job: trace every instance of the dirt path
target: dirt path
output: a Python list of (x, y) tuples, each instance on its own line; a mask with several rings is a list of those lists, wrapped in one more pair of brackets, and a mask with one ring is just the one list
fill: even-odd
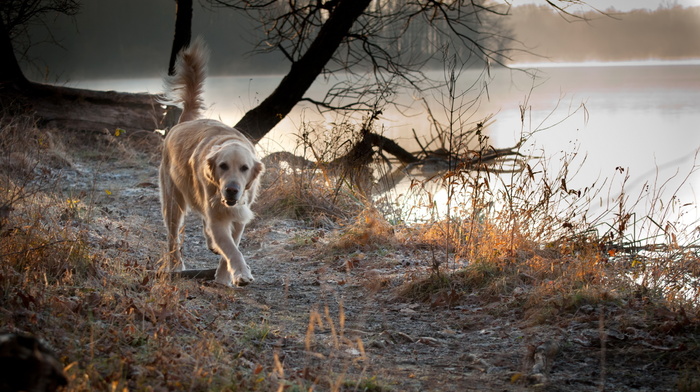
[[(470, 294), (448, 308), (439, 303), (414, 303), (397, 298), (397, 287), (424, 273), (428, 256), (414, 250), (396, 249), (369, 254), (355, 253), (330, 257), (324, 250), (332, 234), (329, 230), (307, 227), (301, 222), (287, 220), (255, 221), (247, 230), (241, 245), (257, 281), (243, 289), (230, 289), (203, 282), (186, 282), (188, 305), (204, 328), (221, 336), (251, 341), (249, 349), (241, 353), (240, 366), (264, 366), (290, 382), (312, 381), (323, 378), (348, 390), (445, 391), (507, 391), (530, 390), (565, 391), (653, 391), (676, 390), (676, 375), (662, 360), (669, 352), (647, 349), (631, 341), (631, 332), (622, 333), (600, 324), (600, 316), (595, 310), (582, 310), (575, 320), (559, 325), (526, 325), (518, 308), (507, 305), (516, 298), (488, 298)], [(161, 220), (157, 184), (157, 165), (142, 161), (98, 162), (80, 159), (73, 168), (65, 169), (62, 184), (65, 196), (90, 201), (93, 225), (89, 235), (92, 246), (155, 269), (164, 249), (165, 231)], [(197, 217), (188, 216), (183, 254), (189, 268), (215, 268), (219, 259), (207, 249)], [(605, 353), (601, 352), (601, 337), (610, 344)], [(609, 308), (603, 317), (614, 317), (616, 308)], [(664, 346), (674, 347), (672, 340)]]

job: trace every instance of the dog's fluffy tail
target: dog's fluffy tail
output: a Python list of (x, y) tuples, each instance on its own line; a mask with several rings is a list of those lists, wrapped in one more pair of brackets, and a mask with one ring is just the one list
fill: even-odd
[(187, 47), (180, 51), (177, 57), (175, 65), (175, 74), (165, 78), (165, 93), (162, 103), (167, 104), (173, 104), (182, 107), (183, 111), (179, 119), (179, 123), (192, 120), (199, 118), (205, 109), (203, 98), (204, 83), (206, 78), (207, 64), (209, 53), (207, 46), (202, 39), (197, 38)]

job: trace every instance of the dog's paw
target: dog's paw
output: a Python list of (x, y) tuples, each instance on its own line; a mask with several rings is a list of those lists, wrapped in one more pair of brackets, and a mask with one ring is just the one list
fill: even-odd
[(226, 281), (224, 280), (215, 279), (214, 282), (214, 283), (227, 287), (235, 287), (231, 280)]
[(251, 271), (250, 267), (245, 263), (243, 263), (242, 268), (236, 270), (233, 277), (233, 280), (236, 285), (240, 287), (246, 286), (254, 281)]
[(247, 276), (238, 275), (238, 274), (234, 275), (234, 281), (235, 285), (239, 287), (243, 287), (248, 285), (253, 282), (254, 282), (254, 280), (253, 276), (249, 273), (248, 272)]
[(246, 286), (253, 282), (254, 280), (248, 265), (244, 263), (242, 268), (234, 270), (230, 268), (220, 265), (215, 274), (215, 282), (228, 287), (234, 287), (236, 286), (241, 287)]
[(239, 276), (235, 276), (232, 278), (227, 278), (215, 277), (214, 282), (220, 285), (228, 287), (243, 287), (248, 285), (254, 281), (254, 279), (252, 276), (246, 277)]
[(218, 269), (215, 274), (215, 277), (214, 282), (221, 285), (228, 287), (234, 287), (232, 274), (227, 270), (224, 270)]

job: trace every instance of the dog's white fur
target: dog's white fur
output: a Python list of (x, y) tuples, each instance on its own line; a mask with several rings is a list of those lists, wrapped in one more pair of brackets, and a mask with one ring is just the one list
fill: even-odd
[(174, 271), (185, 270), (180, 251), (180, 238), (184, 217), (190, 207), (203, 217), (204, 230), (209, 248), (222, 256), (215, 277), (215, 282), (228, 286), (249, 284), (254, 280), (249, 267), (238, 248), (245, 225), (253, 219), (254, 215), (250, 208), (257, 196), (260, 177), (265, 167), (257, 157), (254, 146), (241, 132), (218, 121), (199, 118), (203, 109), (202, 95), (208, 55), (206, 47), (201, 40), (195, 40), (192, 45), (182, 51), (178, 56), (175, 75), (167, 78), (165, 99), (168, 103), (181, 104), (183, 111), (178, 123), (167, 134), (164, 144), (160, 173), (160, 184), (162, 211), (168, 234), (168, 266)]

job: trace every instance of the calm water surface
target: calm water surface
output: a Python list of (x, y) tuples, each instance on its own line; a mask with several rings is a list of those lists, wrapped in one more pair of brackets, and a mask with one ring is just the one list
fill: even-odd
[[(586, 107), (562, 123), (535, 135), (533, 139), (535, 150), (542, 149), (546, 155), (557, 154), (579, 144), (581, 155), (586, 155), (586, 160), (572, 186), (585, 187), (596, 178), (612, 178), (613, 184), (621, 184), (622, 175), (616, 173), (616, 167), (624, 168), (629, 175), (626, 190), (632, 200), (641, 192), (644, 184), (649, 184), (651, 192), (667, 181), (660, 198), (667, 200), (675, 193), (681, 204), (700, 202), (700, 172), (690, 174), (700, 162), (700, 156), (696, 156), (700, 147), (700, 65), (650, 65), (646, 66), (574, 67), (543, 69), (549, 79), (534, 91), (531, 99), (533, 124), (543, 121), (545, 127), (565, 115), (571, 107), (584, 103)], [(513, 119), (520, 113), (506, 106), (503, 111), (503, 120), (493, 128), (493, 137), (500, 143), (507, 143), (509, 130), (516, 126), (518, 121)], [(686, 223), (695, 222), (699, 215), (695, 206), (688, 206), (682, 221)], [(548, 120), (544, 120), (560, 96), (560, 106)], [(642, 213), (645, 207), (643, 202), (636, 211)]]

